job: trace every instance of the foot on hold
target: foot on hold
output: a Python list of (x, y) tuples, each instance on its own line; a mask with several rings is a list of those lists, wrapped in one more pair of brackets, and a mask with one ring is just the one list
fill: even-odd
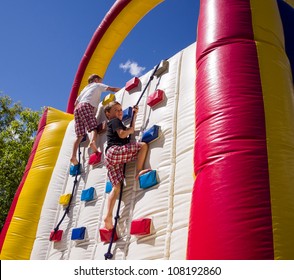
[(113, 225), (112, 221), (112, 217), (106, 217), (104, 220), (104, 225), (107, 230), (112, 230), (114, 226)]
[(139, 177), (144, 174), (152, 170), (153, 169), (143, 169), (145, 170), (140, 170), (135, 177), (136, 180), (139, 180)]
[(93, 153), (97, 153), (98, 151), (98, 150), (95, 144), (94, 143), (90, 143), (90, 148), (92, 149)]
[(139, 177), (139, 185), (141, 189), (145, 189), (156, 185), (158, 184), (157, 175), (157, 174), (156, 170), (150, 170), (150, 171), (143, 174)]
[(78, 161), (77, 158), (73, 157), (70, 159), (71, 164), (75, 165), (73, 166), (78, 165)]
[(96, 152), (91, 155), (89, 159), (89, 163), (90, 165), (94, 165), (100, 163), (101, 161), (101, 159), (102, 153), (98, 151)]
[(81, 173), (80, 170), (80, 165), (79, 163), (75, 165), (71, 165), (70, 168), (70, 175), (75, 176), (75, 175), (79, 175)]
[[(100, 238), (102, 242), (109, 243), (111, 242), (111, 238), (113, 243), (114, 242), (118, 239), (118, 237), (116, 231), (114, 233), (113, 230), (108, 230), (104, 228), (100, 228), (99, 230), (100, 234)], [(113, 235), (113, 240), (112, 238)]]

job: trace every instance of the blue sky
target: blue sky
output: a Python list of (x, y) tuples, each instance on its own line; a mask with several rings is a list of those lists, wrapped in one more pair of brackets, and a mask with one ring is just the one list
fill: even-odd
[[(111, 0), (89, 0), (85, 1), (55, 0), (46, 1), (34, 0), (0, 0), (0, 91), (12, 98), (14, 102), (20, 101), (23, 106), (37, 111), (44, 106), (49, 106), (64, 111), (66, 110), (69, 95), (78, 66), (92, 36), (102, 20), (115, 1)], [(143, 74), (155, 66), (160, 60), (171, 56), (196, 41), (196, 31), (199, 9), (199, 0), (166, 0), (147, 14), (134, 28), (119, 48), (111, 62), (104, 78), (104, 83), (112, 86), (123, 87), (132, 76), (130, 72)]]

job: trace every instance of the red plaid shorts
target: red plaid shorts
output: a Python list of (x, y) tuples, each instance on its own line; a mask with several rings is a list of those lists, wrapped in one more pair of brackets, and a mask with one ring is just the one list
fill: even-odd
[(139, 151), (141, 148), (141, 144), (136, 142), (137, 143), (129, 143), (122, 146), (112, 146), (107, 150), (105, 158), (105, 164), (108, 170), (108, 174), (110, 181), (112, 184), (114, 186), (118, 184), (124, 179), (123, 168), (125, 163), (136, 160), (137, 159), (137, 155)]
[(74, 112), (75, 124), (75, 131), (77, 136), (83, 136), (85, 133), (85, 128), (89, 132), (97, 128), (98, 124), (98, 122), (94, 114), (95, 108), (88, 103), (81, 103), (75, 108)]

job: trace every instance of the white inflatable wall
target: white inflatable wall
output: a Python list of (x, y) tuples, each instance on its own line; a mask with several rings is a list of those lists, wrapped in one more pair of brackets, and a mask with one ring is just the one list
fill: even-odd
[[(127, 164), (126, 179), (127, 185), (124, 189), (121, 207), (120, 218), (117, 229), (120, 238), (112, 245), (113, 259), (119, 260), (128, 259), (185, 259), (191, 195), (194, 180), (193, 173), (195, 98), (195, 43), (168, 59), (169, 63), (169, 70), (158, 78), (154, 77), (139, 105), (139, 111), (136, 126), (138, 140), (143, 128), (148, 128), (155, 124), (161, 127), (161, 135), (157, 140), (149, 144), (149, 151), (145, 166), (157, 170), (159, 184), (148, 189), (140, 189), (134, 178), (135, 174), (135, 163)], [(72, 192), (74, 177), (69, 175), (69, 161), (75, 136), (74, 131), (74, 125), (72, 121), (68, 127), (46, 196), (32, 253), (30, 259), (103, 260), (109, 244), (100, 241), (99, 228), (103, 227), (103, 219), (106, 209), (108, 194), (104, 193), (107, 179), (107, 172), (102, 159), (102, 163), (95, 166), (89, 166), (88, 162), (90, 151), (88, 147), (89, 140), (81, 145), (81, 153), (82, 173), (78, 178), (78, 182), (69, 213), (58, 228), (64, 230), (61, 242), (49, 242), (49, 235), (64, 214), (64, 208), (58, 203), (60, 195)], [(141, 84), (138, 89), (130, 93), (124, 90), (119, 91), (116, 95), (116, 100), (122, 103), (123, 109), (135, 105), (153, 70), (140, 77)], [(143, 217), (152, 218), (152, 231), (150, 235), (138, 237), (130, 234), (130, 224), (132, 220)], [(157, 88), (165, 91), (165, 100), (152, 109), (147, 105), (147, 97)], [(77, 242), (71, 240), (71, 233), (73, 228), (86, 226), (86, 239)], [(90, 187), (95, 187), (95, 200), (88, 202), (80, 201), (81, 191)], [(106, 136), (104, 132), (97, 140), (101, 150), (105, 148)], [(99, 108), (97, 115), (99, 123), (105, 119), (103, 108)], [(116, 211), (117, 205), (114, 210), (114, 217)]]

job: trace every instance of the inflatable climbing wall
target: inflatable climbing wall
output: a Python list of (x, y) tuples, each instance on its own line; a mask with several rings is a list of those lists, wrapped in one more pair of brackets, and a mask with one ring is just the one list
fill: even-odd
[[(136, 123), (136, 134), (134, 138), (140, 139), (142, 132), (155, 125), (159, 126), (159, 137), (149, 144), (149, 151), (146, 162), (146, 166), (156, 170), (158, 183), (154, 186), (147, 189), (140, 188), (138, 182), (134, 180), (135, 174), (135, 163), (127, 164), (126, 175), (126, 184), (123, 194), (120, 217), (117, 228), (118, 240), (113, 244), (114, 259), (185, 259), (188, 225), (190, 197), (193, 178), (192, 162), (194, 134), (193, 124), (194, 120), (193, 115), (189, 113), (194, 109), (195, 43), (170, 59), (167, 71), (160, 76), (153, 79), (140, 102), (139, 107), (139, 112)], [(73, 142), (75, 138), (74, 127), (74, 120), (68, 125), (54, 172), (47, 191), (36, 237), (30, 259), (104, 259), (104, 255), (108, 249), (108, 243), (100, 241), (99, 228), (103, 227), (103, 216), (106, 210), (108, 193), (106, 193), (107, 171), (102, 161), (98, 164), (92, 165), (88, 164), (91, 151), (88, 147), (89, 139), (81, 144), (81, 171), (69, 213), (59, 227), (64, 232), (60, 242), (50, 242), (48, 238), (51, 230), (55, 227), (64, 214), (64, 207), (58, 204), (59, 197), (64, 194), (71, 194), (75, 177), (69, 174), (69, 163)], [(135, 104), (149, 79), (152, 71), (140, 78), (139, 85), (130, 91), (122, 90), (116, 94), (116, 100), (120, 102), (125, 110)], [(139, 236), (130, 234), (131, 221), (146, 217), (152, 220), (150, 234)], [(146, 104), (148, 97), (157, 90), (161, 90), (165, 93), (162, 102), (152, 107)], [(72, 229), (85, 227), (85, 237), (81, 240), (72, 240)], [(94, 198), (88, 201), (81, 201), (81, 192), (94, 187)], [(106, 138), (105, 133), (100, 133), (98, 139), (98, 145), (101, 151), (105, 150)], [(106, 120), (101, 106), (97, 116), (100, 123)]]
[[(126, 173), (126, 184), (123, 193), (120, 217), (117, 228), (118, 239), (113, 245), (113, 259), (185, 259), (191, 194), (193, 182), (193, 167), (194, 115), (189, 113), (194, 111), (195, 49), (195, 43), (168, 60), (168, 69), (158, 77), (154, 77), (139, 104), (139, 111), (136, 123), (136, 132), (134, 140), (141, 138), (143, 132), (155, 125), (159, 126), (159, 137), (149, 144), (149, 151), (146, 162), (146, 167), (150, 167), (157, 171), (158, 184), (149, 188), (141, 188), (135, 179), (135, 163), (127, 164)], [(103, 227), (103, 218), (106, 210), (108, 193), (106, 193), (107, 171), (103, 163), (103, 156), (101, 163), (94, 165), (88, 165), (90, 151), (88, 139), (81, 146), (81, 164), (82, 173), (78, 178), (78, 182), (69, 213), (59, 227), (64, 232), (60, 242), (50, 242), (48, 238), (51, 230), (56, 226), (64, 213), (63, 206), (58, 204), (59, 197), (64, 194), (72, 193), (74, 177), (69, 174), (69, 163), (73, 142), (75, 137), (73, 120), (68, 126), (54, 172), (57, 176), (53, 176), (48, 188), (32, 253), (30, 259), (104, 259), (104, 255), (108, 249), (108, 243), (101, 242), (99, 228)], [(126, 109), (136, 103), (153, 70), (141, 77), (139, 84), (129, 92), (124, 89), (116, 93), (116, 99)], [(151, 219), (151, 234), (137, 235), (130, 235), (131, 222), (142, 218)], [(164, 100), (152, 107), (146, 104), (149, 97), (157, 90), (164, 91)], [(71, 240), (73, 229), (85, 227), (85, 237), (81, 240)], [(94, 198), (88, 201), (81, 201), (81, 195), (83, 191), (94, 187)], [(98, 145), (101, 151), (105, 150), (106, 140), (106, 134), (102, 132), (98, 138)], [(106, 121), (103, 110), (98, 110), (98, 122)]]
[[(230, 0), (208, 1), (202, 0), (197, 31), (197, 42), (168, 59), (168, 69), (153, 79), (139, 104), (139, 112), (134, 140), (139, 140), (154, 126), (159, 127), (159, 135), (150, 142), (146, 165), (156, 171), (156, 183), (149, 187), (141, 186), (134, 180), (135, 163), (127, 164), (126, 179), (117, 231), (118, 238), (112, 245), (113, 259), (294, 259), (294, 190), (293, 186), (294, 153), (294, 104), (293, 97), (294, 41), (293, 34), (294, 0)], [(90, 153), (88, 137), (81, 145), (81, 174), (76, 177), (70, 175), (69, 159), (74, 139), (73, 109), (75, 101), (81, 89), (85, 86), (88, 76), (93, 73), (103, 76), (114, 53), (128, 33), (145, 14), (163, 0), (117, 0), (94, 34), (77, 70), (70, 95), (66, 113), (48, 107), (41, 120), (36, 140), (22, 180), (16, 194), (0, 237), (1, 259), (93, 259), (102, 260), (109, 247), (100, 231), (109, 193), (109, 185), (102, 155), (101, 162), (94, 165), (89, 164)], [(134, 105), (147, 84), (153, 69), (146, 73), (132, 89), (123, 89), (114, 95), (127, 112), (129, 107)], [(97, 141), (101, 151), (105, 149), (105, 133), (101, 132)], [(97, 113), (99, 124), (106, 120), (101, 106)], [(154, 104), (153, 94), (163, 97), (160, 103)], [(66, 204), (72, 198), (68, 212)], [(52, 231), (57, 228), (58, 232), (52, 236)]]
[[(158, 184), (148, 188), (141, 188), (135, 179), (135, 163), (127, 164), (126, 175), (126, 184), (124, 188), (119, 222), (117, 228), (118, 240), (112, 245), (113, 259), (184, 259), (186, 254), (186, 248), (191, 195), (191, 190), (193, 183), (193, 166), (194, 116), (190, 112), (194, 112), (195, 48), (195, 43), (168, 60), (168, 67), (166, 71), (152, 80), (139, 104), (139, 111), (136, 123), (136, 132), (133, 140), (139, 140), (142, 136), (143, 132), (155, 125), (159, 126), (159, 137), (149, 144), (149, 151), (146, 161), (146, 166), (156, 170)], [(103, 163), (103, 155), (100, 164), (89, 165), (89, 156), (91, 152), (89, 146), (89, 138), (81, 144), (81, 174), (77, 178), (77, 183), (69, 212), (58, 228), (64, 232), (59, 242), (49, 242), (50, 232), (54, 229), (64, 214), (65, 206), (59, 204), (60, 196), (72, 193), (75, 176), (71, 176), (69, 161), (75, 136), (74, 129), (74, 121), (70, 121), (67, 127), (51, 180), (46, 194), (30, 259), (103, 259), (109, 244), (101, 241), (99, 229), (103, 227), (103, 218), (106, 210), (108, 194), (106, 193), (107, 171)], [(139, 84), (129, 92), (123, 89), (116, 94), (115, 99), (121, 103), (124, 109), (134, 105), (137, 101), (148, 81), (153, 70), (139, 78)], [(151, 219), (150, 233), (141, 235), (130, 234), (131, 222), (142, 218)], [(163, 100), (152, 107), (146, 104), (149, 97), (158, 90), (163, 91)], [(85, 235), (82, 239), (72, 240), (73, 230), (85, 227)], [(81, 200), (82, 192), (94, 187), (94, 195), (92, 199), (87, 201)], [(105, 148), (106, 140), (106, 133), (100, 133), (97, 142), (102, 152)], [(106, 120), (101, 106), (98, 110), (97, 117), (100, 124)]]

